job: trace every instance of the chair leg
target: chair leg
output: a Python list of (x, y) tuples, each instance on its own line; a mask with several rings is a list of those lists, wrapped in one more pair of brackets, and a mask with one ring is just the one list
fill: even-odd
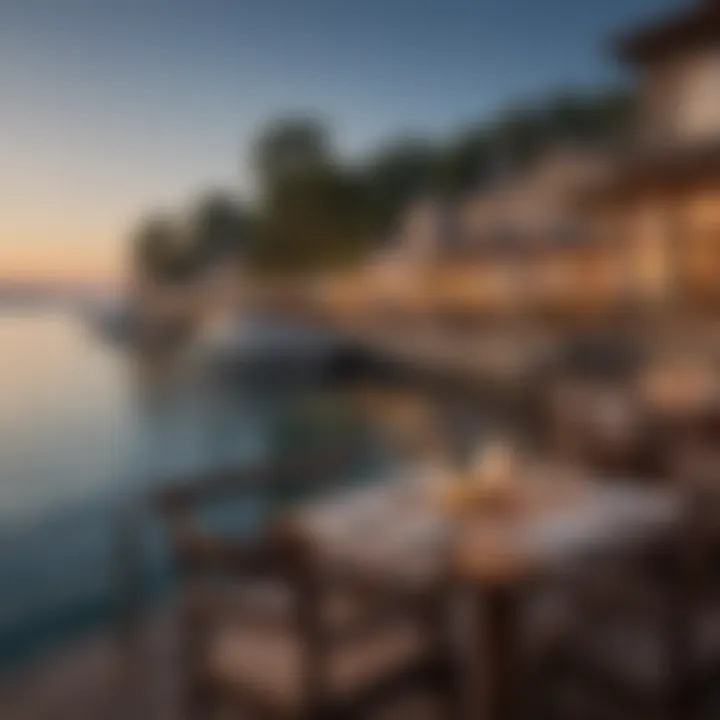
[(180, 711), (182, 720), (214, 720), (215, 717), (219, 717), (219, 712), (221, 708), (217, 695), (204, 683), (194, 678), (189, 678), (183, 682), (183, 686), (181, 690)]

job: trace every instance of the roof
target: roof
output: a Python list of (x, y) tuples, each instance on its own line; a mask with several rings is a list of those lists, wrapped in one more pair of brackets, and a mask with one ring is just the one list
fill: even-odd
[(622, 59), (636, 63), (650, 61), (689, 49), (704, 46), (720, 40), (720, 0), (704, 0), (681, 13), (677, 13), (652, 25), (640, 29), (618, 39), (615, 44), (617, 54)]

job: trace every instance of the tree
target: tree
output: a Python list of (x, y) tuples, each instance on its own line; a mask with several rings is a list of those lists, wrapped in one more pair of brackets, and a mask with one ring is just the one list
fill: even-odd
[(634, 96), (624, 89), (610, 89), (591, 94), (587, 94), (567, 92), (556, 95), (546, 105), (547, 124), (551, 137), (563, 140), (571, 140), (598, 145), (614, 144), (626, 136), (631, 126), (634, 114)]
[(362, 249), (366, 226), (366, 210), (360, 186), (353, 174), (341, 165), (330, 141), (330, 135), (320, 121), (304, 118), (286, 118), (269, 124), (258, 140), (255, 153), (255, 166), (261, 193), (260, 220), (250, 255), (252, 265), (265, 271), (293, 272), (310, 270), (346, 262), (357, 257)]
[(360, 189), (352, 177), (340, 168), (329, 166), (319, 166), (300, 173), (294, 173), (277, 181), (265, 206), (252, 256), (254, 265), (266, 271), (297, 272), (341, 264), (358, 258), (364, 248), (365, 228), (365, 209)]
[(522, 169), (553, 144), (571, 142), (611, 147), (625, 136), (631, 126), (634, 110), (633, 95), (626, 90), (609, 88), (594, 92), (565, 91), (533, 104), (515, 105), (491, 120), (470, 126), (441, 143), (420, 137), (395, 139), (359, 163), (341, 162), (327, 128), (319, 120), (306, 117), (285, 117), (269, 123), (257, 138), (253, 158), (259, 201), (251, 213), (227, 194), (215, 193), (206, 196), (191, 218), (189, 232), (183, 232), (167, 217), (148, 218), (136, 235), (136, 262), (149, 276), (171, 280), (186, 279), (206, 263), (222, 258), (233, 260), (244, 258), (250, 266), (267, 271), (305, 271), (351, 261), (361, 255), (390, 233), (407, 206), (419, 197), (428, 195), (452, 198), (490, 183), (503, 168)]
[(495, 169), (508, 167), (512, 168), (523, 167), (535, 160), (545, 147), (549, 144), (551, 133), (543, 107), (519, 106), (505, 111), (489, 128), (488, 136), (493, 150), (493, 160)]
[(134, 266), (138, 275), (154, 282), (169, 283), (179, 283), (191, 280), (195, 267), (195, 259), (186, 235), (168, 214), (154, 214), (142, 221), (134, 236)]
[(254, 171), (262, 192), (271, 192), (275, 185), (289, 176), (300, 174), (327, 164), (334, 164), (336, 159), (328, 131), (318, 119), (298, 117), (290, 117), (271, 121), (260, 134), (255, 143), (254, 158)]
[(421, 195), (434, 192), (437, 178), (438, 151), (434, 145), (423, 139), (415, 138), (397, 140), (388, 144), (363, 165), (360, 174), (366, 199), (369, 227), (375, 235), (382, 236), (392, 228), (405, 206), (415, 198)]
[(215, 192), (205, 196), (199, 203), (192, 214), (190, 222), (190, 238), (196, 262), (200, 267), (220, 262), (231, 263), (238, 263), (243, 260), (251, 245), (254, 222), (248, 210), (227, 193)]
[(496, 151), (485, 126), (481, 125), (466, 130), (450, 141), (439, 157), (437, 162), (435, 184), (439, 192), (450, 197), (480, 187), (490, 179), (494, 171)]
[(596, 137), (615, 144), (626, 140), (633, 129), (637, 112), (637, 98), (633, 92), (624, 88), (609, 88), (597, 94), (592, 105), (592, 109), (595, 120), (594, 129)]
[(511, 107), (489, 122), (480, 123), (450, 140), (441, 156), (438, 166), (437, 190), (451, 195), (482, 186), (505, 168), (516, 169), (525, 167), (551, 146), (570, 142), (601, 147), (611, 146), (625, 138), (631, 126), (634, 112), (634, 99), (631, 93), (623, 89), (610, 88), (593, 93), (573, 91), (559, 93), (541, 102)]

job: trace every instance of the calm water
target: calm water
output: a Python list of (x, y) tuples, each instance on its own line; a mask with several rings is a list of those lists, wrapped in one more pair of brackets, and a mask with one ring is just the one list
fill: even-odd
[[(145, 490), (180, 472), (230, 465), (267, 456), (288, 438), (281, 431), (297, 382), (287, 387), (226, 373), (219, 374), (188, 360), (153, 365), (136, 363), (95, 337), (80, 318), (61, 313), (45, 314), (0, 311), (0, 564), (0, 667), (15, 663), (110, 617), (117, 607), (116, 519), (120, 510), (138, 506)], [(158, 562), (146, 556), (144, 574), (156, 580)]]

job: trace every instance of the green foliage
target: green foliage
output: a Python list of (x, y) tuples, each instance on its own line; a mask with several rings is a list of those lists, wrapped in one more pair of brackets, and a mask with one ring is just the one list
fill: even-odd
[(483, 125), (463, 132), (450, 142), (438, 159), (436, 170), (436, 186), (441, 193), (451, 196), (468, 189), (479, 186), (488, 181), (494, 172), (496, 152), (486, 127)]
[(366, 246), (366, 220), (361, 189), (347, 171), (328, 165), (321, 165), (285, 176), (267, 190), (263, 217), (251, 258), (252, 263), (258, 268), (265, 271), (277, 270), (286, 273), (307, 271), (318, 268), (343, 264), (356, 259)]
[(250, 249), (254, 229), (254, 221), (248, 210), (232, 197), (223, 193), (213, 193), (203, 198), (194, 211), (190, 220), (190, 241), (197, 264), (201, 266), (223, 261), (240, 263)]
[(634, 117), (634, 97), (624, 90), (608, 90), (592, 94), (582, 94), (567, 92), (556, 95), (549, 102), (546, 109), (547, 122), (550, 136), (562, 140), (572, 140), (594, 144), (602, 144), (611, 143), (621, 139), (629, 133)]
[(258, 139), (255, 154), (256, 174), (260, 183), (261, 221), (248, 259), (250, 264), (261, 271), (289, 273), (306, 271), (354, 261), (366, 246), (367, 230), (366, 206), (361, 185), (350, 169), (342, 166), (332, 147), (329, 132), (317, 120), (292, 118), (271, 123)]
[(432, 192), (436, 189), (437, 172), (439, 160), (437, 148), (427, 140), (402, 138), (385, 146), (362, 167), (359, 174), (364, 192), (368, 224), (368, 228), (379, 236), (387, 232), (397, 220), (398, 211), (409, 203), (415, 197)]
[(262, 190), (266, 191), (290, 177), (303, 174), (309, 170), (319, 168), (334, 162), (335, 154), (332, 149), (329, 132), (319, 120), (313, 118), (291, 117), (276, 120), (268, 123), (255, 142), (253, 155), (255, 175)]
[(229, 195), (217, 194), (204, 198), (191, 218), (189, 229), (181, 233), (164, 219), (150, 219), (139, 231), (136, 243), (137, 264), (147, 275), (164, 280), (183, 279), (208, 262), (218, 259), (244, 262), (253, 269), (268, 273), (304, 272), (351, 262), (390, 234), (407, 204), (420, 195), (440, 195), (451, 198), (492, 181), (500, 169), (522, 167), (553, 145), (568, 142), (610, 147), (628, 133), (633, 117), (633, 95), (623, 90), (611, 89), (592, 93), (563, 92), (537, 104), (512, 107), (492, 120), (471, 126), (440, 143), (421, 138), (399, 138), (357, 164), (342, 163), (335, 151), (329, 131), (317, 118), (287, 117), (268, 124), (255, 143), (253, 159), (259, 202), (251, 213)]
[(143, 221), (135, 234), (134, 245), (134, 263), (138, 274), (152, 281), (164, 283), (182, 283), (192, 278), (196, 261), (183, 233), (169, 216), (156, 214)]
[(553, 139), (553, 131), (543, 108), (519, 107), (512, 108), (501, 115), (490, 127), (488, 133), (488, 142), (491, 149), (491, 173), (494, 168), (523, 167), (536, 158)]

